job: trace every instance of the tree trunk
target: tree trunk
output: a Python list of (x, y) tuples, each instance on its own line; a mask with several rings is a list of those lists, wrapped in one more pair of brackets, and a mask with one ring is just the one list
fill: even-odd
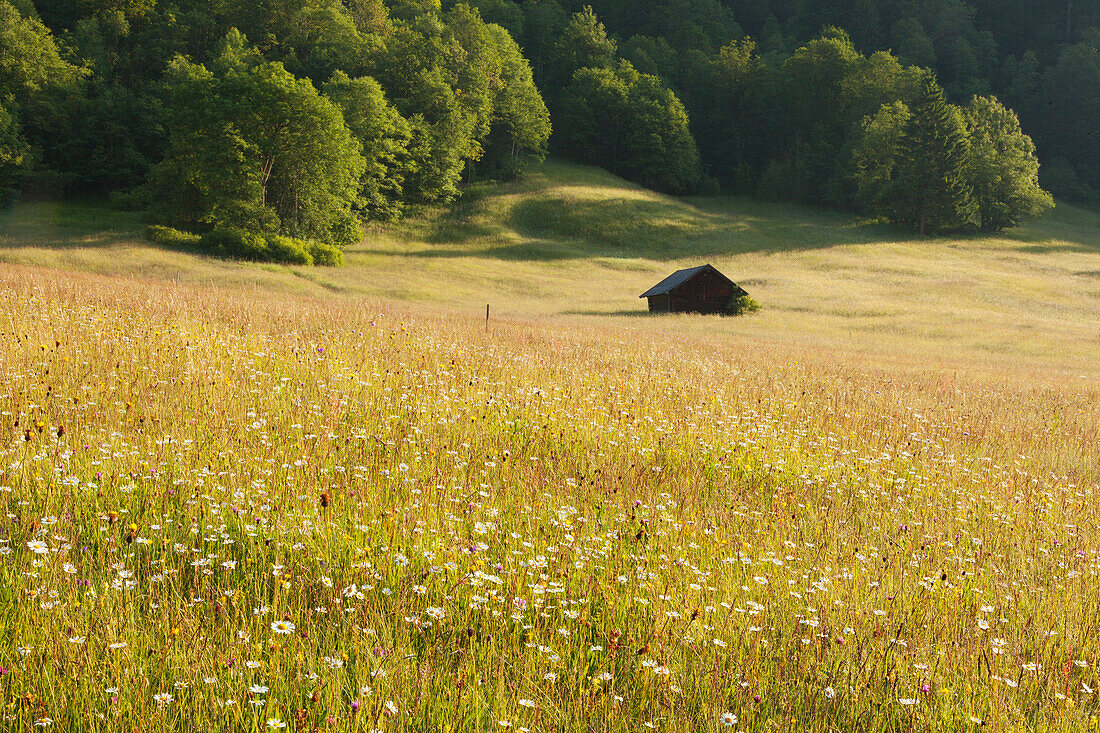
[(275, 158), (273, 157), (264, 161), (261, 167), (261, 205), (266, 207), (267, 186), (272, 173), (275, 162)]

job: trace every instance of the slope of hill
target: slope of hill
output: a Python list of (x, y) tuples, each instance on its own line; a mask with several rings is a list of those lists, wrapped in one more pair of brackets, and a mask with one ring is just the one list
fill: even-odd
[[(1089, 362), (1100, 347), (1100, 216), (1065, 204), (1043, 220), (996, 238), (919, 239), (907, 232), (829, 212), (731, 197), (678, 200), (649, 192), (596, 169), (551, 162), (541, 172), (513, 185), (476, 187), (453, 209), (426, 212), (401, 224), (371, 231), (363, 243), (348, 250), (346, 268), (326, 269), (229, 262), (158, 248), (142, 240), (140, 219), (93, 205), (29, 203), (17, 206), (0, 224), (0, 261), (227, 287), (256, 287), (316, 297), (370, 297), (408, 302), (432, 310), (483, 314), (486, 302), (502, 318), (610, 319), (629, 328), (736, 334), (758, 340), (788, 342), (920, 360), (931, 354), (964, 360), (1063, 369), (1070, 374), (1093, 372)], [(766, 307), (758, 315), (735, 319), (679, 316), (649, 317), (637, 295), (675, 268), (710, 262), (748, 289)]]

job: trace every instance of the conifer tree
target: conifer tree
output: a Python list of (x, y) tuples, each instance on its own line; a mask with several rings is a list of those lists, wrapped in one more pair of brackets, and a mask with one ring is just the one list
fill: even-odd
[(922, 236), (928, 232), (962, 226), (970, 219), (974, 207), (972, 193), (966, 177), (968, 158), (968, 137), (959, 111), (947, 103), (942, 90), (931, 72), (926, 72), (921, 81), (920, 90), (910, 110), (911, 114), (902, 137), (899, 153), (898, 185), (894, 188), (893, 207), (896, 220), (915, 226)]

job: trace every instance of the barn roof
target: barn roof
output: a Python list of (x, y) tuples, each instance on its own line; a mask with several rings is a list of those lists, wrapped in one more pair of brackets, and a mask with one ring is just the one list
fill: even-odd
[(647, 291), (638, 297), (645, 298), (666, 294), (688, 281), (704, 270), (712, 270), (717, 274), (732, 284), (732, 281), (727, 278), (715, 268), (709, 264), (680, 270), (675, 272)]

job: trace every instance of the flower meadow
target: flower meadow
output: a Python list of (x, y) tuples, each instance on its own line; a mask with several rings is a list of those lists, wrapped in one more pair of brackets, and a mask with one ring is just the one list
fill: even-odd
[(183, 289), (168, 285), (8, 268), (0, 272), (0, 497), (5, 507), (0, 542), (0, 708), (5, 730), (572, 731), (1084, 730), (1094, 727), (1100, 701), (1100, 611), (1097, 500), (1100, 393), (1094, 381), (923, 363), (892, 367), (876, 357), (675, 334), (638, 324), (477, 323), (396, 306)]

